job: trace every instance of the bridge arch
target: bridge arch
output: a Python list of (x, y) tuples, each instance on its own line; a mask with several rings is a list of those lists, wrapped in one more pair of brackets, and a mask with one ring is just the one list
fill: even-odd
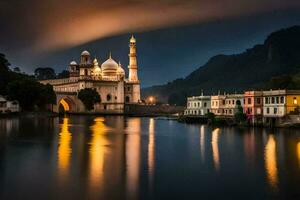
[(69, 97), (63, 97), (58, 100), (58, 111), (61, 112), (76, 112), (77, 108), (77, 106), (75, 102)]

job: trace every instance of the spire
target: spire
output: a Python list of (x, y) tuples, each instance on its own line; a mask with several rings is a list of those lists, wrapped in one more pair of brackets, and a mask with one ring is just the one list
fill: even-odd
[(110, 50), (109, 52), (109, 59), (113, 58), (112, 57), (112, 54)]
[(133, 34), (132, 35), (130, 41), (130, 43), (136, 43), (136, 40)]

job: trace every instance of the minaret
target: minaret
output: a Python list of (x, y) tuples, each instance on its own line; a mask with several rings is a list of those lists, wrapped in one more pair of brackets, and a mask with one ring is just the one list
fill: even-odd
[(128, 65), (129, 71), (129, 76), (128, 80), (131, 82), (138, 82), (137, 66), (136, 51), (136, 40), (133, 35), (131, 36), (129, 47), (130, 47), (129, 58), (129, 67)]

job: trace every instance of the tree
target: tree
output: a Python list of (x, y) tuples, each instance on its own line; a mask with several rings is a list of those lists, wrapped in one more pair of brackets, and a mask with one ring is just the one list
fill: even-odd
[(6, 94), (6, 87), (9, 81), (9, 68), (10, 64), (7, 59), (6, 59), (4, 54), (0, 53), (0, 94)]
[(78, 98), (82, 101), (85, 106), (85, 107), (87, 110), (91, 110), (94, 109), (94, 104), (96, 103), (100, 103), (101, 100), (99, 95), (97, 91), (94, 89), (88, 88), (84, 88), (86, 89), (81, 89), (78, 94)]
[(247, 118), (243, 111), (243, 109), (241, 105), (238, 105), (238, 110), (235, 114), (235, 118), (236, 122), (240, 124), (246, 121)]
[(55, 70), (52, 68), (46, 67), (48, 68), (39, 68), (35, 69), (34, 74), (35, 72), (35, 77), (39, 80), (55, 79), (56, 77)]
[(65, 70), (64, 70), (56, 76), (58, 77), (56, 78), (61, 78), (59, 79), (64, 78), (69, 78), (69, 71)]
[(19, 67), (14, 67), (13, 70), (13, 72), (20, 73), (21, 73), (21, 71)]
[(51, 85), (44, 85), (38, 82), (33, 78), (28, 76), (21, 76), (17, 78), (19, 79), (13, 80), (14, 81), (8, 83), (7, 88), (7, 95), (9, 100), (17, 100), (23, 110), (28, 111), (34, 110), (34, 109), (37, 105), (41, 110), (45, 105), (49, 104), (53, 104), (56, 102), (56, 98), (55, 94)]

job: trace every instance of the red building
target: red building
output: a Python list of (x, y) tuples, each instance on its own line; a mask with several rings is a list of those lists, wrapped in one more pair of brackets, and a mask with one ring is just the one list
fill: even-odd
[(244, 108), (243, 106), (244, 112), (247, 116), (248, 121), (253, 124), (261, 121), (262, 120), (263, 112), (263, 92), (261, 91), (246, 91), (244, 94)]

